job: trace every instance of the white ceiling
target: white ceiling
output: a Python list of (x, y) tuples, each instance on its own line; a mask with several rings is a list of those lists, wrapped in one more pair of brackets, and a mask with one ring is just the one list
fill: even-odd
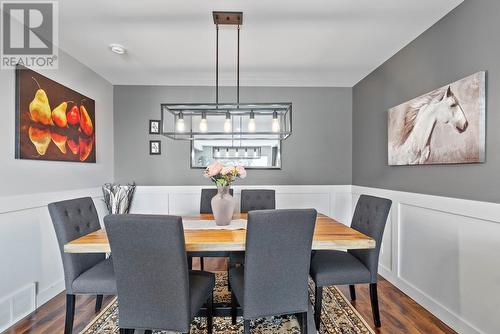
[[(464, 0), (281, 0), (107, 0), (59, 1), (60, 21), (60, 47), (114, 84), (137, 85), (215, 85), (215, 29), (211, 12), (215, 10), (232, 10), (245, 12), (241, 34), (241, 85), (283, 86), (352, 86), (441, 18)], [(236, 30), (224, 29), (220, 31), (220, 85), (235, 85)], [(127, 48), (128, 54), (121, 56), (112, 53), (108, 47), (110, 43), (121, 43)]]

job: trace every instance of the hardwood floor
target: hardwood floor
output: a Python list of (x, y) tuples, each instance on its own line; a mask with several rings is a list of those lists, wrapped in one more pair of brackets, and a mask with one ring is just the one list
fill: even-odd
[[(373, 325), (373, 321), (369, 294), (368, 285), (356, 285), (356, 300), (352, 303), (358, 311), (371, 327), (378, 333), (391, 334), (395, 333), (416, 334), (447, 333), (445, 334), (457, 333), (450, 328), (386, 280), (379, 276), (378, 289), (380, 311), (382, 327), (376, 329)], [(349, 286), (341, 286), (340, 290), (350, 301)]]
[[(410, 334), (426, 334), (443, 333), (450, 334), (455, 332), (387, 281), (380, 277), (379, 286), (379, 299), (381, 315), (382, 327), (374, 330), (376, 333), (391, 334), (399, 333)], [(53, 334), (62, 333), (64, 328), (65, 297), (63, 292), (5, 332), (5, 334), (24, 333), (48, 333)], [(77, 296), (77, 306), (75, 314), (74, 329), (75, 334), (82, 330), (94, 316), (95, 296)], [(368, 285), (356, 286), (357, 300), (352, 303), (369, 325), (373, 326)], [(213, 271), (222, 270), (226, 267), (226, 259), (205, 259), (205, 270)], [(349, 290), (346, 285), (340, 288), (344, 295), (349, 296)], [(105, 297), (103, 306), (110, 302), (113, 297)], [(195, 259), (194, 266), (199, 266)]]

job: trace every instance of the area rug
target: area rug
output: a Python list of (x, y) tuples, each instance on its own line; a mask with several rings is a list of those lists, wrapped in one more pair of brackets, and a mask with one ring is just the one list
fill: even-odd
[[(332, 286), (323, 288), (323, 297), (322, 322), (319, 334), (374, 334), (374, 332), (341, 292), (336, 287)], [(80, 334), (119, 334), (118, 319), (118, 304), (116, 298), (102, 310)], [(284, 316), (282, 317), (273, 317), (256, 321), (252, 323), (252, 334), (300, 334), (300, 328), (298, 322), (294, 316)], [(230, 334), (243, 333), (243, 320), (239, 316), (236, 325), (232, 325), (230, 317), (214, 317), (214, 334)], [(227, 276), (226, 272), (216, 273), (216, 286), (214, 296), (214, 302), (219, 303), (230, 303), (230, 294), (227, 289)], [(206, 323), (204, 318), (195, 318), (192, 325), (190, 334), (206, 334)], [(314, 286), (311, 281), (309, 286), (311, 301), (314, 301)], [(155, 331), (154, 334), (162, 334), (173, 333), (164, 331)]]

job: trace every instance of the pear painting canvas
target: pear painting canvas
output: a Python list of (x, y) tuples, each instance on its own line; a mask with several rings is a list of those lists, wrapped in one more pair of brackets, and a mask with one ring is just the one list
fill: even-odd
[(95, 104), (94, 100), (60, 84), (25, 67), (18, 66), (16, 70), (16, 158), (21, 159), (84, 162), (91, 163), (96, 163), (95, 118)]

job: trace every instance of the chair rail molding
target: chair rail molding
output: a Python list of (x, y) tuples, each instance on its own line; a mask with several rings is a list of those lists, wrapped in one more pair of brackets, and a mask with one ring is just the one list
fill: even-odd
[(500, 295), (500, 261), (498, 257), (500, 250), (500, 204), (389, 190), (352, 185), (352, 200), (354, 206), (360, 194), (367, 194), (391, 199), (393, 203), (383, 240), (379, 264), (379, 273), (397, 287), (459, 333), (500, 333), (500, 318), (488, 316), (487, 310), (495, 310), (500, 308), (500, 299), (490, 297)]

